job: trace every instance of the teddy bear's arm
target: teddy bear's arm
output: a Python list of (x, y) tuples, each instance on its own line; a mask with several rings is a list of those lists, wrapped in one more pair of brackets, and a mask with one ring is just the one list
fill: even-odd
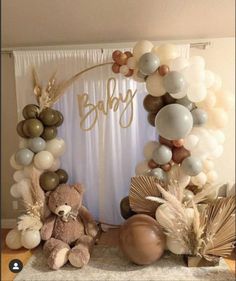
[(46, 219), (40, 232), (41, 232), (41, 239), (44, 240), (48, 240), (52, 235), (53, 230), (56, 217), (53, 215), (50, 216)]
[(82, 206), (81, 207), (79, 210), (79, 215), (83, 222), (85, 229), (86, 234), (89, 235), (94, 238), (97, 235), (98, 231), (98, 227), (95, 221), (92, 216), (89, 212), (86, 207)]

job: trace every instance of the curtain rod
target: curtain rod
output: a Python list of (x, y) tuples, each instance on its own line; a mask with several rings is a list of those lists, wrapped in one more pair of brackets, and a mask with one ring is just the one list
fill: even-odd
[[(100, 46), (104, 45), (103, 46), (108, 48), (110, 47), (111, 49), (113, 45), (114, 49), (118, 44), (118, 43), (110, 43), (111, 44), (106, 43), (104, 44), (100, 44), (94, 45), (96, 44), (86, 45), (63, 45), (45, 46), (41, 46), (35, 47), (37, 46), (27, 47), (22, 47), (2, 48), (1, 50), (1, 54), (7, 54), (11, 55), (13, 52), (14, 51), (23, 51), (42, 50), (57, 50), (61, 49), (65, 50), (76, 49), (96, 48), (96, 46), (99, 46), (98, 49), (101, 48), (101, 50), (104, 49)], [(190, 43), (190, 48), (195, 48), (204, 50), (211, 45), (211, 42), (209, 41), (205, 42)], [(128, 46), (129, 43), (119, 43), (119, 44), (119, 45), (123, 44)], [(188, 43), (184, 43), (182, 44), (186, 44)]]

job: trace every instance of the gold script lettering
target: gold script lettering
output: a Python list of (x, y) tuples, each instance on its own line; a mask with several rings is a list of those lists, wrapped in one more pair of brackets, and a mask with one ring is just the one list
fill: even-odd
[[(80, 128), (85, 131), (91, 130), (95, 125), (98, 119), (99, 111), (108, 117), (109, 110), (113, 110), (115, 113), (119, 109), (120, 105), (124, 104), (124, 108), (121, 112), (119, 123), (122, 128), (126, 128), (130, 126), (132, 122), (133, 118), (133, 104), (134, 98), (138, 90), (133, 91), (129, 89), (124, 96), (120, 93), (118, 97), (115, 96), (116, 84), (116, 78), (109, 78), (107, 82), (106, 93), (105, 100), (99, 100), (96, 104), (92, 104), (89, 100), (89, 96), (87, 93), (81, 94), (77, 96), (79, 110), (80, 122)], [(129, 113), (128, 118), (126, 117)]]

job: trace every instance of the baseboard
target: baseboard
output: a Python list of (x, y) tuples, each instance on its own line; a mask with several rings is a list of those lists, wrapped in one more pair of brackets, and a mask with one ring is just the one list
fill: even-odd
[(11, 229), (15, 227), (16, 227), (16, 219), (1, 219), (1, 228), (4, 229)]

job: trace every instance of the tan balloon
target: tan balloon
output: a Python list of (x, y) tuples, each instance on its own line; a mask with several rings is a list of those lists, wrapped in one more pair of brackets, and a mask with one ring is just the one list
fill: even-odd
[(209, 113), (209, 120), (208, 124), (214, 126), (218, 128), (225, 128), (228, 123), (228, 115), (226, 111), (225, 111), (221, 108), (213, 108)]
[(146, 53), (151, 52), (151, 51), (153, 47), (153, 45), (150, 41), (144, 40), (137, 42), (133, 49), (133, 55), (137, 61), (138, 61), (141, 56)]
[(163, 44), (158, 47), (159, 46), (155, 46), (152, 50), (152, 52), (156, 54), (159, 58), (161, 62), (164, 62), (168, 60), (174, 59), (178, 57), (177, 47), (173, 44)]
[(165, 246), (165, 236), (156, 220), (151, 217), (147, 215), (138, 214), (133, 216), (126, 221), (122, 226), (120, 230), (119, 245), (120, 248), (126, 257), (130, 259), (133, 262), (140, 265), (145, 265), (150, 264), (160, 259), (164, 252)]
[(146, 80), (146, 87), (150, 95), (158, 97), (163, 95), (167, 92), (166, 91), (163, 85), (163, 77), (158, 74), (160, 73), (157, 72), (153, 74), (148, 76), (148, 78)]
[(152, 156), (154, 151), (159, 145), (159, 143), (155, 141), (149, 141), (149, 143), (148, 141), (144, 147), (144, 152), (143, 150), (144, 157), (148, 160), (152, 159)]
[(6, 238), (5, 242), (6, 242), (7, 247), (13, 250), (16, 250), (21, 248), (22, 247), (21, 238), (21, 233), (17, 228), (13, 228), (15, 229), (10, 230), (7, 235)]

